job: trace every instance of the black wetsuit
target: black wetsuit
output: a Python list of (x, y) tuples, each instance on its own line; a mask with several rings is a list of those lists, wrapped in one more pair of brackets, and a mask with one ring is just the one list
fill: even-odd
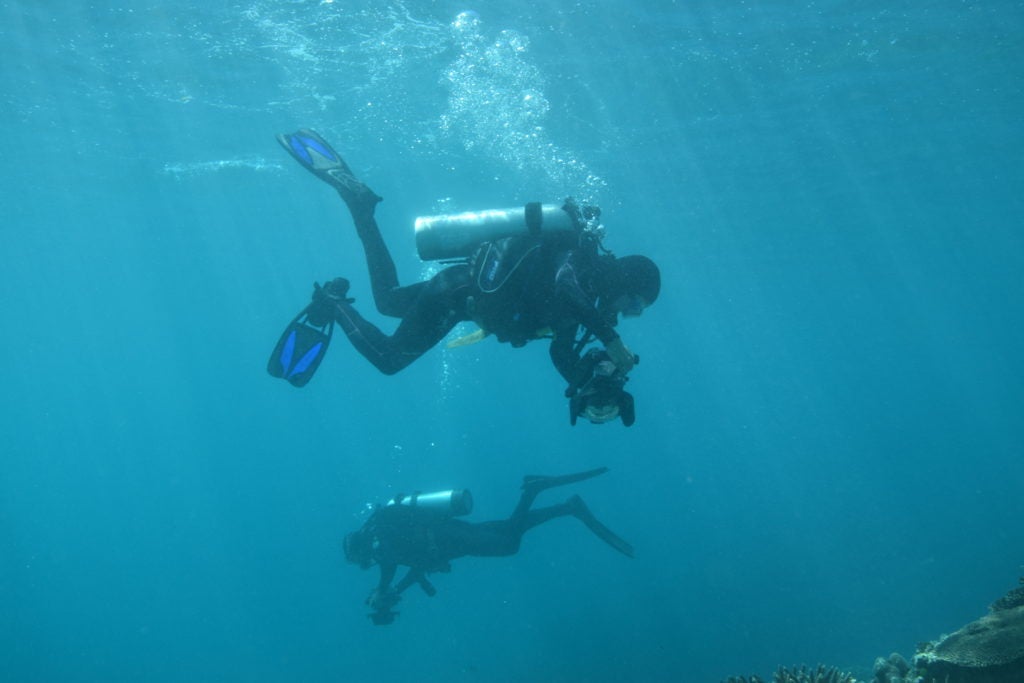
[(399, 505), (380, 506), (361, 531), (372, 539), (373, 561), (380, 566), (380, 577), (377, 590), (380, 594), (388, 591), (399, 565), (410, 567), (408, 573), (393, 588), (398, 595), (416, 582), (431, 596), (436, 591), (426, 578), (426, 573), (450, 571), (450, 561), (465, 556), (493, 557), (514, 555), (518, 552), (523, 534), (534, 527), (558, 517), (578, 514), (579, 510), (566, 502), (532, 510), (531, 505), (540, 491), (525, 489), (512, 515), (508, 519), (476, 523), (453, 518), (431, 517), (430, 513)]
[(617, 316), (604, 314), (598, 308), (598, 281), (609, 256), (599, 256), (593, 244), (581, 244), (575, 234), (558, 239), (548, 238), (524, 245), (512, 245), (519, 265), (500, 289), (491, 293), (480, 288), (479, 264), (468, 263), (449, 266), (429, 280), (403, 287), (399, 285), (397, 271), (373, 215), (373, 202), (364, 207), (356, 205), (350, 207), (358, 234), (364, 246), (375, 303), (380, 313), (402, 319), (394, 334), (389, 337), (344, 301), (338, 305), (336, 319), (356, 349), (384, 374), (396, 374), (438, 343), (458, 322), (475, 320), (500, 340), (520, 346), (540, 335), (553, 337), (549, 353), (556, 368), (569, 383), (579, 381), (577, 366), (581, 355), (576, 343), (581, 326), (606, 345), (619, 337), (614, 328)]

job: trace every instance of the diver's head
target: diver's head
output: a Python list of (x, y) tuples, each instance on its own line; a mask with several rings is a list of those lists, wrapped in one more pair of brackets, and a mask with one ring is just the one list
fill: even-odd
[(607, 310), (629, 317), (640, 315), (644, 309), (654, 303), (660, 292), (661, 281), (659, 267), (650, 259), (639, 254), (620, 258), (613, 261), (605, 274), (601, 295), (602, 305)]
[(348, 534), (344, 537), (343, 544), (344, 553), (347, 561), (351, 563), (360, 565), (361, 568), (366, 569), (370, 568), (373, 564), (373, 543), (371, 535), (364, 530), (359, 530)]

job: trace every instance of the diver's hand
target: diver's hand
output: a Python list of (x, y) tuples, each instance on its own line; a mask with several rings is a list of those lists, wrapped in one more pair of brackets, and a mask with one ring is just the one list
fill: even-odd
[(593, 376), (598, 377), (611, 377), (616, 374), (617, 368), (616, 366), (611, 360), (602, 360), (595, 365)]
[(377, 611), (368, 615), (368, 618), (376, 625), (388, 625), (394, 622), (395, 618), (400, 613), (389, 611)]
[(366, 604), (373, 609), (380, 612), (386, 612), (396, 605), (402, 598), (394, 588), (389, 586), (383, 589), (379, 588), (375, 588), (370, 594), (366, 600)]
[(615, 365), (617, 372), (620, 376), (625, 376), (632, 370), (636, 363), (636, 357), (625, 345), (621, 337), (619, 337), (605, 346), (608, 355), (611, 361)]

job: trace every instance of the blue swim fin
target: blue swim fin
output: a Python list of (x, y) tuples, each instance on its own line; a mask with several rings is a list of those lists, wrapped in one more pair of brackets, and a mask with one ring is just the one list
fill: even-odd
[(310, 320), (310, 312), (316, 304), (311, 304), (296, 316), (283, 333), (268, 361), (267, 370), (270, 375), (286, 380), (294, 386), (301, 387), (309, 382), (326, 353), (333, 332), (334, 320), (329, 318), (324, 322)]
[(309, 129), (301, 129), (293, 133), (276, 135), (277, 141), (292, 157), (313, 174), (339, 191), (346, 202), (368, 202), (371, 207), (382, 199), (378, 196), (356, 177), (344, 160), (319, 134)]

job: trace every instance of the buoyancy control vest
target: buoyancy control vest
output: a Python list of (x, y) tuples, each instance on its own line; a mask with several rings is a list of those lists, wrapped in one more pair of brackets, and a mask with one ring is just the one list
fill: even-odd
[(420, 217), (416, 221), (416, 240), (420, 257), (425, 260), (442, 259), (463, 260), (470, 265), (471, 278), (476, 290), (468, 305), (470, 316), (481, 327), (480, 331), (451, 342), (448, 346), (459, 346), (477, 341), (492, 333), (500, 340), (519, 347), (534, 339), (551, 336), (551, 315), (555, 294), (556, 258), (567, 251), (579, 249), (596, 259), (603, 233), (599, 208), (579, 205), (569, 197), (562, 205), (531, 203), (519, 208), (491, 210), (441, 216)]

